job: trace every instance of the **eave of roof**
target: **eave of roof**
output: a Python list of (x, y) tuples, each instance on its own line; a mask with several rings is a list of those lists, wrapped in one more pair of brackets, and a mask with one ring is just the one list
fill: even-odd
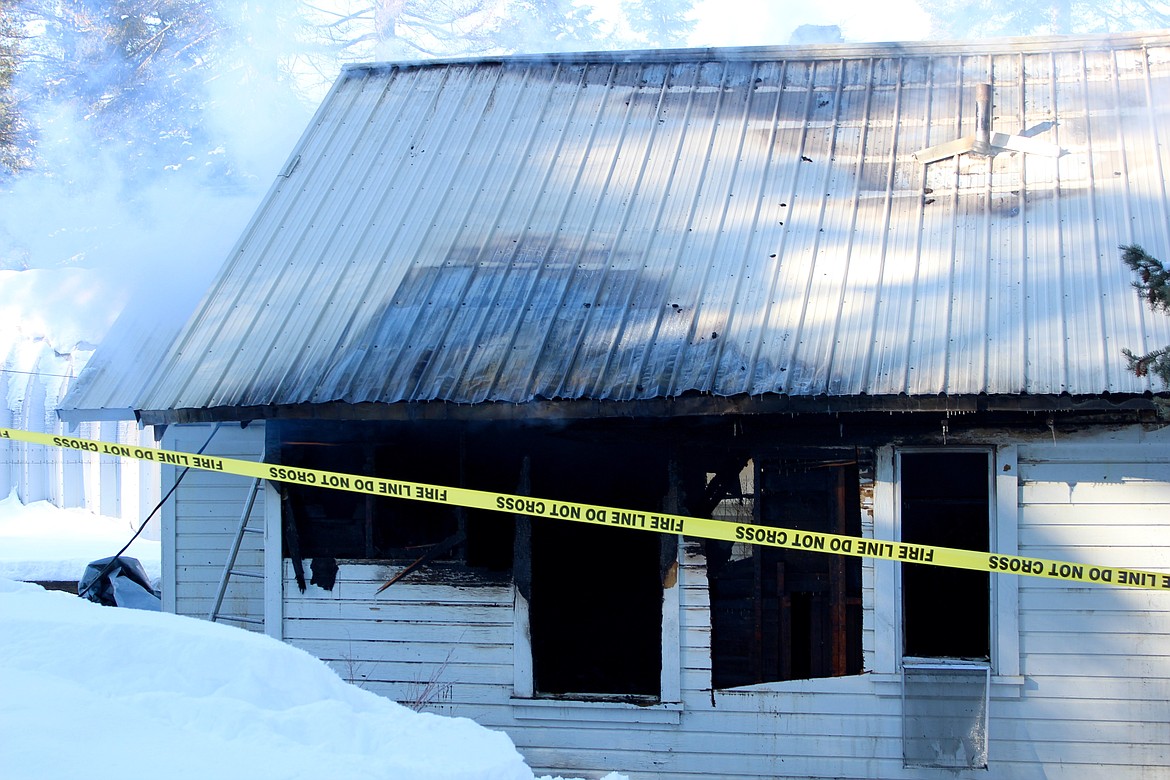
[(653, 419), (770, 415), (831, 415), (869, 413), (925, 413), (956, 415), (986, 412), (1063, 413), (1096, 412), (1164, 412), (1170, 402), (1170, 393), (1156, 395), (1044, 396), (1016, 395), (988, 396), (786, 396), (724, 397), (696, 394), (679, 397), (620, 402), (595, 400), (536, 400), (521, 404), (500, 402), (465, 404), (442, 402), (383, 404), (357, 404), (337, 403), (140, 411), (142, 424), (159, 425), (179, 423), (244, 422), (272, 419), (311, 419), (349, 421), (422, 421), (543, 422), (594, 419)]

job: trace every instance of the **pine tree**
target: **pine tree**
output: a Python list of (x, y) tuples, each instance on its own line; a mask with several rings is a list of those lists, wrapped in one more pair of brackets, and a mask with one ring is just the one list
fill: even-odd
[(936, 37), (949, 38), (1098, 33), (1170, 27), (1170, 16), (1165, 3), (1148, 0), (1128, 0), (1124, 3), (1112, 3), (1095, 0), (1018, 0), (1010, 4), (992, 0), (938, 0), (922, 6), (932, 17), (932, 32)]
[(21, 100), (16, 82), (24, 36), (21, 31), (14, 0), (0, 0), (0, 176), (11, 175), (29, 166), (32, 153), (32, 143), (29, 135), (27, 121), (21, 110)]
[[(1135, 244), (1122, 246), (1122, 260), (1139, 278), (1133, 284), (1139, 295), (1153, 310), (1170, 314), (1170, 273), (1160, 261), (1146, 253), (1142, 247)], [(1140, 356), (1127, 349), (1122, 351), (1127, 360), (1129, 370), (1142, 377), (1152, 374), (1160, 378), (1164, 384), (1170, 386), (1170, 344)]]
[(268, 111), (287, 94), (293, 101), (290, 69), (301, 23), (294, 5), (277, 0), (254, 0), (241, 4), (218, 0), (0, 0), (0, 5), (14, 2), (24, 28), (38, 31), (23, 40), (17, 70), (20, 86), (19, 115), (31, 139), (28, 147), (38, 154), (26, 166), (66, 183), (93, 171), (92, 160), (114, 165), (127, 185), (139, 184), (183, 170), (223, 185), (246, 180), (254, 172), (243, 170), (238, 149), (225, 144), (221, 105), (230, 100), (234, 124), (263, 125), (255, 113)]
[(689, 18), (694, 6), (694, 0), (623, 0), (621, 8), (632, 31), (638, 36), (642, 44), (657, 48), (668, 48), (685, 46), (688, 37), (696, 23)]
[(590, 5), (577, 4), (570, 0), (511, 0), (506, 6), (496, 36), (499, 46), (506, 51), (549, 52), (605, 48), (613, 44), (609, 41), (603, 41), (600, 25), (592, 19), (593, 9)]
[(213, 76), (216, 43), (225, 29), (216, 14), (216, 4), (197, 0), (21, 0), (19, 4), (25, 18), (43, 32), (28, 40), (20, 75), (29, 88), (25, 106), (29, 120), (40, 128), (47, 122), (60, 124), (62, 116), (83, 124), (93, 152), (105, 153), (133, 176), (149, 175), (166, 165), (179, 165), (195, 151), (212, 145), (201, 128), (202, 112), (207, 100), (206, 85)]

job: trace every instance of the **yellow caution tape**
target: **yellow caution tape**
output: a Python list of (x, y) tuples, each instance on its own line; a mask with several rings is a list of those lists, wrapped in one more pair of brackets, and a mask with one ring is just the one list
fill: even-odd
[(621, 508), (381, 478), (104, 442), (0, 427), (0, 438), (177, 466), (384, 497), (390, 497), (614, 527), (806, 551), (918, 563), (985, 572), (1013, 574), (1087, 583), (1096, 583), (1170, 591), (1170, 573), (1091, 565), (1028, 557), (890, 541), (660, 513), (636, 511)]

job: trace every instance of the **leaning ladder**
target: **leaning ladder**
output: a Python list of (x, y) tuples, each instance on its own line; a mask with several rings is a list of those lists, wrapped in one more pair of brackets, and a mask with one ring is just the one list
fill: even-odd
[(264, 625), (264, 619), (237, 615), (221, 614), (220, 610), (230, 578), (234, 576), (258, 579), (264, 579), (264, 574), (235, 568), (236, 561), (245, 533), (264, 533), (263, 529), (250, 527), (248, 524), (261, 482), (261, 478), (256, 478), (252, 483), (225, 566), (219, 580), (217, 593), (207, 619), (213, 622), (220, 618), (255, 625)]

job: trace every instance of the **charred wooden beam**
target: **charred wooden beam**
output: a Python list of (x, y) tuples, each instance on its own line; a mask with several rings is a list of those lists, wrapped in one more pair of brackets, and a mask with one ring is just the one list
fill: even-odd
[(448, 552), (466, 540), (466, 536), (463, 531), (459, 531), (441, 542), (431, 547), (421, 556), (406, 566), (387, 581), (376, 591), (376, 595), (381, 593), (414, 571)]

